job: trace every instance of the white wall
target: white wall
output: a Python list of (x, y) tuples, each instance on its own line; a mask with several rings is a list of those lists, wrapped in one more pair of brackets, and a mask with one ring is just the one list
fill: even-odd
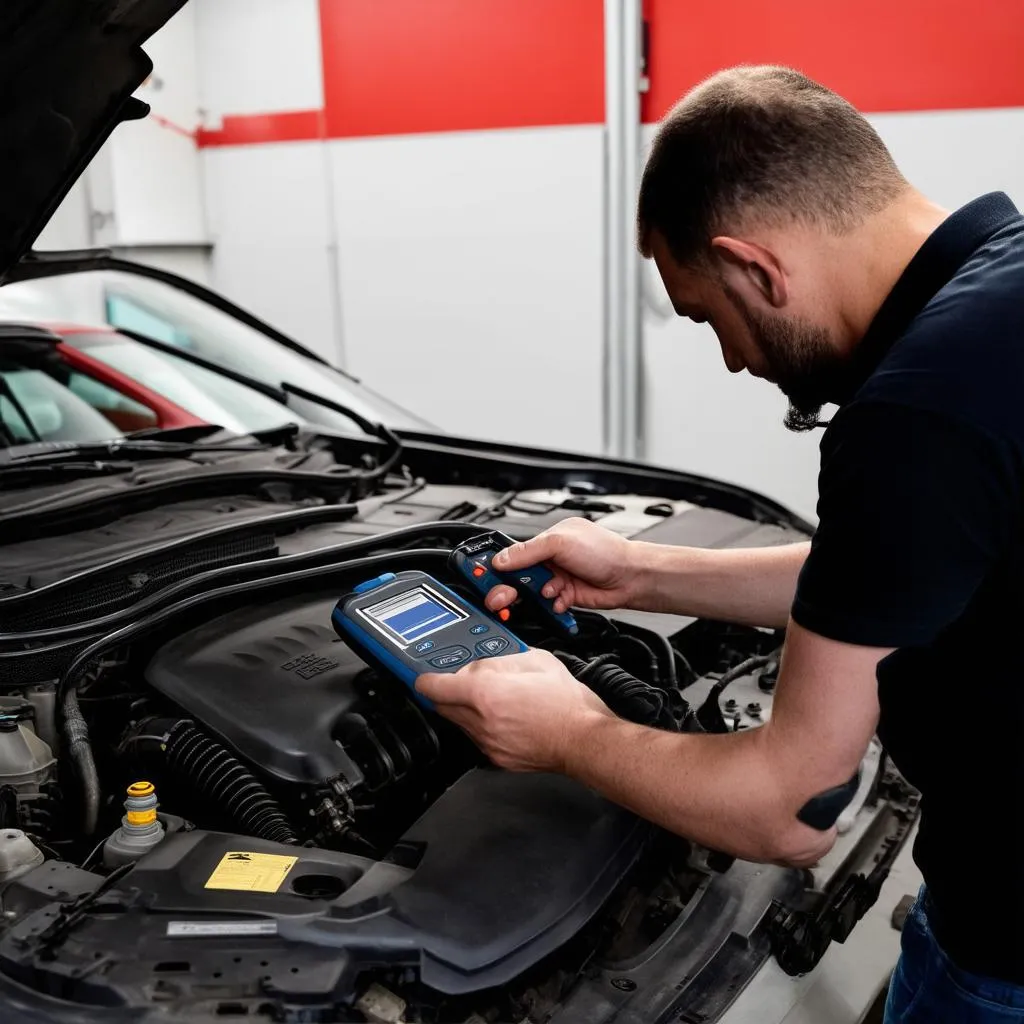
[(395, 398), (452, 431), (533, 444), (595, 451), (601, 444), (602, 267), (602, 129), (588, 126), (338, 141), (330, 144), (334, 205), (339, 245), (343, 335), (349, 368)]
[(209, 127), (216, 127), (224, 115), (260, 114), (322, 108), (323, 96), (318, 0), (199, 0), (188, 5), (195, 13), (199, 71), (199, 89), (205, 124)]
[(337, 309), (337, 282), (334, 267), (334, 233), (326, 146), (319, 141), (218, 148), (203, 151), (213, 252), (212, 279), (215, 288), (331, 360), (344, 363)]
[[(725, 368), (712, 329), (672, 315), (656, 272), (649, 264), (645, 269), (648, 300), (644, 320), (649, 460), (741, 483), (785, 503), (806, 516), (814, 517), (820, 431), (799, 435), (789, 433), (781, 425), (787, 402), (773, 387), (743, 374), (733, 377)], [(1024, 208), (1024, 110), (1007, 110), (882, 114), (871, 118), (908, 179), (937, 202), (954, 209), (987, 191), (1004, 190)], [(654, 128), (646, 128), (648, 140)]]

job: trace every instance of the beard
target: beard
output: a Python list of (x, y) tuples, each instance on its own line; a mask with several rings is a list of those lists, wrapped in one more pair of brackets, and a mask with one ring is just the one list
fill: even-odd
[(767, 316), (751, 311), (734, 290), (722, 282), (725, 292), (748, 326), (755, 344), (763, 355), (767, 369), (766, 378), (776, 384), (790, 402), (784, 421), (786, 428), (795, 432), (804, 432), (819, 426), (822, 406), (843, 394), (848, 384), (851, 370), (849, 360), (838, 351), (828, 330), (797, 317)]

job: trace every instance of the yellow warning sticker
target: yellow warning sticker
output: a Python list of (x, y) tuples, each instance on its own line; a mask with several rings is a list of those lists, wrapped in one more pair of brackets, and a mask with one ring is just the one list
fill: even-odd
[(278, 892), (289, 872), (297, 861), (298, 857), (246, 852), (228, 852), (223, 857), (205, 884), (205, 889), (274, 893)]

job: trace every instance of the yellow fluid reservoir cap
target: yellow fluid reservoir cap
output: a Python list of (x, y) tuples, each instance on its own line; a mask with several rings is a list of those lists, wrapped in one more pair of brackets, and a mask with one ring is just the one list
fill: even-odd
[(134, 783), (127, 788), (127, 796), (137, 798), (151, 796), (155, 793), (155, 788), (152, 783), (145, 781), (140, 781)]

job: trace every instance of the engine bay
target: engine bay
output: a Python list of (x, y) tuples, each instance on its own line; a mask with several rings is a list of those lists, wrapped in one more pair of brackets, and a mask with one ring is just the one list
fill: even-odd
[[(188, 498), (183, 530), (165, 530), (177, 507), (125, 508), (120, 519), (100, 528), (86, 518), (52, 538), (11, 545), (23, 575), (0, 599), (2, 695), (0, 707), (0, 998), (53, 1001), (77, 1023), (105, 1020), (113, 1007), (139, 1020), (245, 1018), (306, 1023), (352, 1021), (562, 1024), (657, 1019), (670, 1004), (712, 1022), (772, 953), (794, 973), (810, 968), (873, 895), (914, 820), (915, 796), (877, 757), (850, 820), (849, 856), (832, 876), (740, 862), (659, 830), (567, 778), (504, 772), (491, 765), (459, 729), (417, 703), (403, 684), (365, 664), (331, 628), (331, 611), (340, 594), (380, 572), (420, 569), (472, 602), (475, 596), (447, 567), (452, 546), (494, 526), (522, 539), (570, 515), (583, 515), (626, 537), (709, 548), (784, 543), (801, 535), (785, 524), (671, 497), (576, 484), (532, 489), (403, 480), (344, 505), (317, 502), (286, 488), (239, 500)], [(755, 728), (769, 718), (783, 633), (642, 612), (578, 613), (578, 636), (556, 636), (527, 606), (517, 604), (512, 627), (526, 645), (548, 649), (622, 717), (664, 730), (719, 732)], [(726, 970), (738, 979), (733, 986), (704, 985), (702, 972)], [(81, 557), (105, 546), (118, 557), (88, 567)], [(139, 839), (122, 828), (132, 814), (148, 821)], [(666, 978), (685, 978), (679, 991), (665, 991)], [(34, 572), (32, 560), (47, 557), (45, 576)], [(146, 544), (158, 518), (161, 544)]]

